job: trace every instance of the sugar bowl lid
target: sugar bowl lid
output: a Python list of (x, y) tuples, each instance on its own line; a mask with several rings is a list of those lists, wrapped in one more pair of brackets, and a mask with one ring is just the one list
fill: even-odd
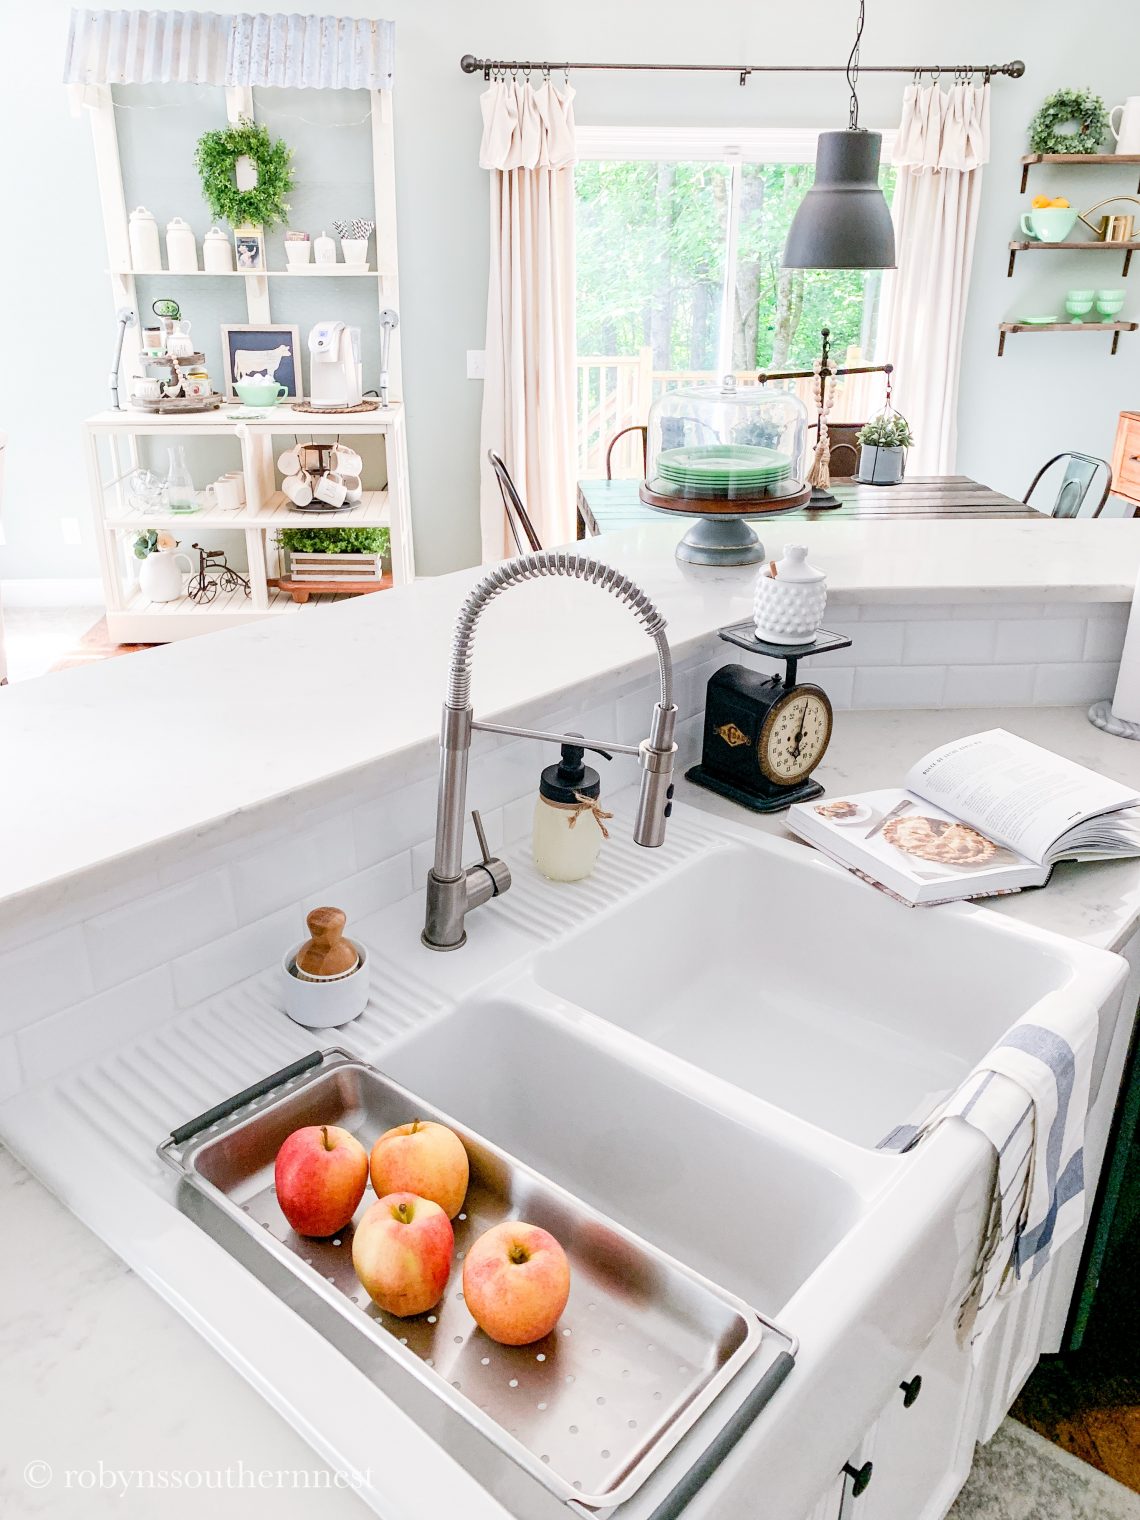
[(785, 545), (784, 556), (775, 567), (775, 578), (781, 581), (791, 583), (818, 583), (826, 578), (824, 573), (807, 562), (807, 547), (803, 545)]

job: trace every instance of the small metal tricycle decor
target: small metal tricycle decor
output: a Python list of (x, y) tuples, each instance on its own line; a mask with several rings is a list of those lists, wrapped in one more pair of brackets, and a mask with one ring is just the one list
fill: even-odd
[(204, 604), (212, 602), (220, 589), (225, 592), (235, 592), (239, 585), (243, 587), (245, 597), (251, 597), (250, 580), (228, 565), (224, 551), (206, 549), (196, 542), (191, 547), (198, 552), (199, 564), (197, 572), (190, 577), (187, 586), (187, 595), (194, 601)]

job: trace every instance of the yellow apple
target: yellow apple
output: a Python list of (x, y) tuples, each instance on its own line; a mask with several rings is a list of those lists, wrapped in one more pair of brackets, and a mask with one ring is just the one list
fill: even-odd
[(417, 1120), (386, 1131), (374, 1144), (370, 1160), (371, 1181), (377, 1197), (394, 1192), (409, 1192), (439, 1204), (449, 1219), (454, 1219), (462, 1208), (469, 1181), (469, 1162), (464, 1146), (452, 1130), (433, 1122)]
[(480, 1327), (495, 1341), (507, 1345), (527, 1345), (542, 1338), (554, 1328), (567, 1303), (570, 1287), (570, 1267), (562, 1247), (545, 1229), (520, 1222), (507, 1221), (485, 1232), (468, 1251), (463, 1267), (463, 1289), (466, 1305)]
[(452, 1227), (444, 1211), (436, 1204), (405, 1191), (384, 1196), (366, 1210), (355, 1230), (352, 1245), (353, 1265), (358, 1278), (374, 1302), (385, 1311), (401, 1318), (423, 1313), (436, 1306), (444, 1293), (450, 1272), (454, 1242)]

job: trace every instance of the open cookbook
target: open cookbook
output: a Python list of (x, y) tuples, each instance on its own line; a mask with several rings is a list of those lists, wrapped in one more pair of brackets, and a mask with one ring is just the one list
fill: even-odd
[(788, 828), (842, 865), (913, 906), (1012, 892), (1045, 883), (1056, 861), (1113, 859), (1140, 855), (1140, 793), (1003, 730), (994, 729), (955, 740), (921, 757), (906, 775), (902, 787), (796, 804), (787, 813)]

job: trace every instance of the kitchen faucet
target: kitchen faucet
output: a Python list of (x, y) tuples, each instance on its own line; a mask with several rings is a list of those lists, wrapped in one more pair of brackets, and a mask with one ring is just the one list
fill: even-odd
[[(676, 708), (673, 702), (671, 656), (664, 634), (665, 620), (646, 594), (631, 579), (598, 560), (569, 551), (539, 551), (504, 562), (481, 579), (464, 600), (458, 615), (452, 645), (447, 692), (443, 708), (434, 863), (428, 874), (423, 944), (436, 951), (459, 949), (466, 941), (465, 918), (468, 911), (509, 890), (511, 877), (508, 864), (490, 854), (478, 810), (472, 815), (483, 859), (464, 870), (462, 856), (469, 751), (473, 729), (638, 756), (643, 775), (632, 837), (639, 846), (658, 847), (664, 842), (665, 822), (672, 810)], [(597, 586), (615, 596), (632, 611), (656, 646), (660, 683), (659, 699), (653, 709), (649, 735), (639, 747), (474, 720), (470, 699), (471, 667), (474, 637), (479, 618), (490, 600), (511, 587), (546, 575), (569, 577)]]

